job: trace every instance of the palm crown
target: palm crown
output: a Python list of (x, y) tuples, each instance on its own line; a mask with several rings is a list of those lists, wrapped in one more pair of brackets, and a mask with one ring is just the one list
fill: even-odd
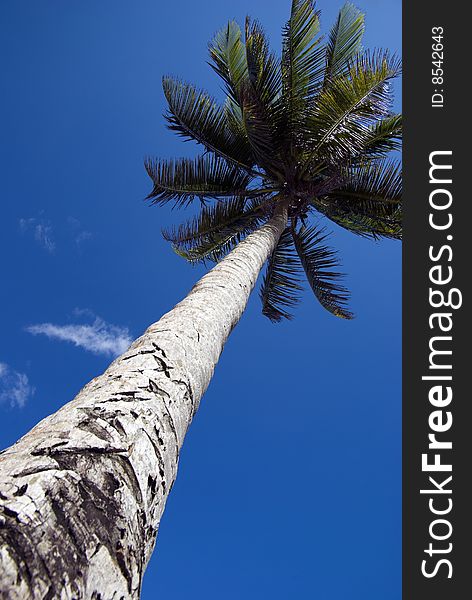
[(342, 285), (335, 252), (325, 245), (326, 233), (319, 223), (309, 224), (309, 216), (323, 216), (353, 233), (375, 239), (382, 237), (401, 239), (401, 173), (399, 163), (387, 158), (389, 153), (399, 147), (401, 135), (401, 115), (392, 113), (392, 94), (390, 81), (400, 73), (400, 61), (386, 51), (367, 52), (360, 47), (365, 25), (363, 15), (350, 3), (343, 7), (326, 40), (319, 35), (319, 14), (311, 0), (293, 0), (290, 18), (284, 29), (281, 60), (270, 50), (266, 36), (259, 23), (247, 18), (243, 32), (234, 20), (218, 33), (209, 46), (210, 64), (223, 81), (226, 94), (225, 104), (220, 105), (204, 91), (174, 78), (164, 77), (163, 86), (168, 105), (167, 119), (169, 128), (185, 138), (198, 142), (206, 149), (202, 156), (172, 160), (146, 160), (146, 169), (154, 184), (149, 199), (158, 204), (170, 202), (181, 208), (196, 198), (201, 201), (201, 212), (188, 223), (163, 232), (176, 251), (190, 261), (219, 260), (242, 239), (269, 219), (282, 202), (288, 211), (287, 226), (269, 260), (261, 291), (264, 314), (274, 321), (290, 317), (289, 310), (299, 299), (303, 271), (319, 302), (335, 316), (353, 318), (346, 306), (349, 294)]

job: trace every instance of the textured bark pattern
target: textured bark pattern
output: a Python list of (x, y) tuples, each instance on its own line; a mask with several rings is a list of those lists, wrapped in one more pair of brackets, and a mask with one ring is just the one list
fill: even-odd
[(179, 453), (188, 427), (206, 389), (227, 337), (241, 316), (262, 265), (274, 247), (286, 223), (286, 211), (280, 210), (269, 223), (251, 235), (198, 282), (185, 299), (153, 325), (99, 377), (91, 381), (72, 402), (44, 420), (0, 456), (0, 597), (9, 600), (83, 598), (101, 600), (139, 598), (143, 572), (152, 552), (165, 502), (176, 476)]

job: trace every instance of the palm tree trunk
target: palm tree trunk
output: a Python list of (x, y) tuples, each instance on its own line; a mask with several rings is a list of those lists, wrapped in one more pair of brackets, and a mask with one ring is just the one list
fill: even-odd
[(278, 209), (270, 221), (246, 239), (197, 283), (186, 298), (154, 324), (99, 376), (82, 389), (74, 400), (44, 420), (0, 456), (0, 597), (11, 600), (85, 598), (99, 600), (139, 598), (143, 572), (152, 552), (167, 497), (175, 479), (179, 454), (186, 432), (209, 382), (228, 336), (242, 315), (261, 268), (275, 246), (287, 222), (287, 211), (284, 207)]

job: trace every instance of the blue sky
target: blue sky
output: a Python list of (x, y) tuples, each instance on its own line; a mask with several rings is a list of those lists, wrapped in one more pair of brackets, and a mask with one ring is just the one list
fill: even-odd
[[(160, 228), (179, 221), (185, 215), (147, 206), (142, 200), (151, 188), (143, 167), (143, 157), (192, 155), (196, 149), (167, 132), (162, 116), (164, 105), (160, 82), (162, 74), (176, 74), (219, 95), (219, 84), (206, 63), (207, 40), (231, 17), (242, 21), (247, 13), (261, 20), (278, 50), (281, 29), (289, 13), (289, 0), (214, 0), (165, 3), (156, 0), (2, 1), (0, 5), (0, 51), (3, 75), (0, 85), (2, 196), (0, 227), (0, 446), (7, 447), (42, 418), (73, 398), (80, 388), (106, 368), (112, 356), (182, 298), (205, 269), (186, 265), (161, 238)], [(238, 599), (397, 600), (401, 594), (401, 246), (394, 242), (373, 243), (336, 230), (331, 241), (339, 248), (356, 318), (352, 323), (331, 317), (307, 291), (292, 323), (273, 325), (261, 315), (257, 292), (230, 339), (184, 445), (178, 478), (168, 502), (155, 552), (144, 581), (143, 599)], [(364, 0), (356, 3), (367, 14), (365, 46), (401, 50), (401, 0)], [(331, 26), (341, 2), (319, 1), (324, 31)]]

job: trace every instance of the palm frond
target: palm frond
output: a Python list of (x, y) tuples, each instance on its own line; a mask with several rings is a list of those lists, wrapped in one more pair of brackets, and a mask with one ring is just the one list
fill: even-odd
[(364, 15), (352, 4), (348, 2), (341, 9), (338, 15), (336, 22), (332, 28), (326, 46), (326, 67), (324, 81), (324, 86), (328, 85), (331, 80), (339, 75), (343, 74), (349, 67), (351, 62), (361, 49), (361, 43), (365, 28), (364, 25)]
[(205, 155), (191, 159), (185, 158), (173, 160), (153, 159), (146, 159), (145, 166), (147, 172), (153, 182), (153, 189), (146, 199), (151, 199), (153, 204), (163, 204), (169, 201), (174, 201), (177, 208), (187, 205), (196, 197), (201, 199), (233, 196), (237, 194), (245, 194), (250, 177), (246, 173), (214, 155)]
[(225, 100), (224, 109), (227, 126), (234, 136), (246, 139), (251, 152), (252, 154), (252, 151), (245, 128), (241, 106), (232, 100), (228, 95)]
[(283, 318), (291, 319), (293, 315), (287, 310), (299, 303), (301, 287), (299, 283), (300, 264), (294, 249), (292, 237), (290, 228), (285, 228), (276, 247), (269, 259), (260, 292), (260, 296), (262, 303), (262, 313), (273, 322), (280, 322)]
[(316, 209), (338, 225), (358, 235), (375, 239), (382, 237), (397, 239), (402, 239), (402, 187), (401, 166), (398, 162), (389, 160), (378, 160), (376, 161), (367, 161), (353, 167), (347, 167), (340, 172), (341, 179), (336, 188), (322, 198), (315, 198), (312, 203)]
[(241, 30), (237, 22), (229, 21), (227, 26), (220, 30), (209, 45), (210, 65), (213, 69), (221, 78), (225, 84), (226, 91), (233, 101), (239, 104), (240, 89), (243, 82), (247, 79), (248, 69), (245, 44), (244, 44)]
[(281, 90), (281, 79), (280, 62), (274, 53), (270, 51), (269, 43), (264, 30), (258, 21), (249, 19), (247, 16), (245, 26), (245, 38), (246, 54), (248, 70), (248, 78), (261, 102), (263, 102), (268, 111), (273, 106), (276, 99), (280, 96)]
[(250, 171), (254, 163), (250, 145), (242, 129), (238, 131), (229, 126), (225, 109), (217, 104), (206, 92), (198, 90), (193, 86), (166, 76), (163, 80), (164, 93), (168, 103), (169, 110), (165, 117), (168, 122), (168, 127), (186, 139), (190, 139), (204, 145), (206, 149), (211, 151), (242, 168)]
[(338, 265), (338, 260), (335, 251), (324, 245), (326, 237), (323, 230), (319, 230), (315, 227), (309, 227), (302, 226), (298, 231), (292, 226), (292, 233), (294, 244), (310, 285), (315, 295), (323, 307), (336, 316), (346, 319), (353, 319), (353, 314), (346, 307), (349, 297), (349, 292), (338, 282), (343, 275), (334, 270)]
[(383, 159), (384, 160), (366, 161), (362, 162), (354, 167), (346, 167), (340, 171), (341, 183), (331, 192), (333, 196), (338, 197), (352, 199), (353, 201), (362, 200), (374, 203), (385, 203), (396, 205), (400, 204), (402, 199), (402, 178), (401, 163), (395, 160)]
[(248, 71), (248, 76), (240, 86), (240, 102), (242, 123), (254, 156), (259, 166), (266, 171), (276, 175), (282, 173), (281, 161), (279, 156), (276, 135), (279, 114), (277, 102), (281, 92), (281, 86), (279, 62), (274, 54), (270, 52), (268, 41), (262, 28), (257, 21), (252, 21), (247, 17), (245, 29), (245, 40)]
[(376, 216), (375, 214), (364, 212), (362, 207), (358, 207), (356, 211), (342, 203), (338, 204), (334, 203), (326, 211), (321, 210), (330, 220), (346, 230), (359, 236), (376, 240), (383, 238), (402, 240), (402, 212), (400, 207), (396, 207), (391, 215), (387, 216)]
[(377, 240), (381, 238), (402, 239), (402, 209), (401, 204), (396, 205), (391, 203), (371, 202), (363, 200), (349, 200), (342, 198), (331, 197), (313, 200), (312, 205), (316, 210), (324, 215), (334, 223), (350, 232), (363, 237)]
[(392, 114), (381, 120), (371, 127), (368, 134), (364, 147), (364, 153), (371, 157), (385, 157), (389, 152), (401, 149), (402, 129), (402, 114)]
[(243, 197), (235, 197), (223, 202), (219, 202), (214, 205), (204, 207), (199, 214), (190, 221), (178, 227), (162, 231), (164, 238), (172, 243), (174, 251), (190, 262), (204, 261), (208, 260), (217, 262), (247, 235), (259, 227), (267, 218), (266, 208), (271, 199), (248, 200)]
[(372, 127), (377, 121), (390, 115), (392, 96), (389, 81), (400, 73), (400, 61), (388, 53), (379, 51), (372, 53), (366, 52), (356, 58), (350, 69), (348, 74), (342, 75), (333, 80), (330, 85), (321, 91), (317, 99), (313, 113), (308, 122), (310, 134), (310, 147), (306, 159), (307, 168), (314, 160), (325, 160), (331, 163), (338, 163), (357, 154), (363, 150)]
[(277, 150), (278, 150), (269, 113), (264, 105), (260, 100), (251, 85), (246, 85), (241, 93), (243, 109), (242, 114), (242, 122), (252, 150), (258, 164), (263, 170), (267, 174), (276, 179), (282, 178), (283, 168)]
[(281, 100), (285, 118), (283, 125), (285, 136), (289, 141), (289, 151), (291, 155), (298, 142), (298, 138), (305, 125), (307, 106), (315, 91), (320, 84), (324, 72), (325, 62), (325, 54), (324, 49), (321, 45), (319, 13), (316, 9), (313, 0), (292, 0), (291, 16), (283, 31), (282, 50), (282, 82), (283, 92)]
[(307, 98), (313, 90), (312, 86), (318, 83), (323, 73), (324, 61), (323, 50), (320, 45), (321, 38), (319, 34), (320, 28), (319, 11), (315, 9), (314, 1), (310, 0), (292, 0), (291, 16), (283, 31), (282, 60), (282, 73), (284, 94), (294, 101)]

